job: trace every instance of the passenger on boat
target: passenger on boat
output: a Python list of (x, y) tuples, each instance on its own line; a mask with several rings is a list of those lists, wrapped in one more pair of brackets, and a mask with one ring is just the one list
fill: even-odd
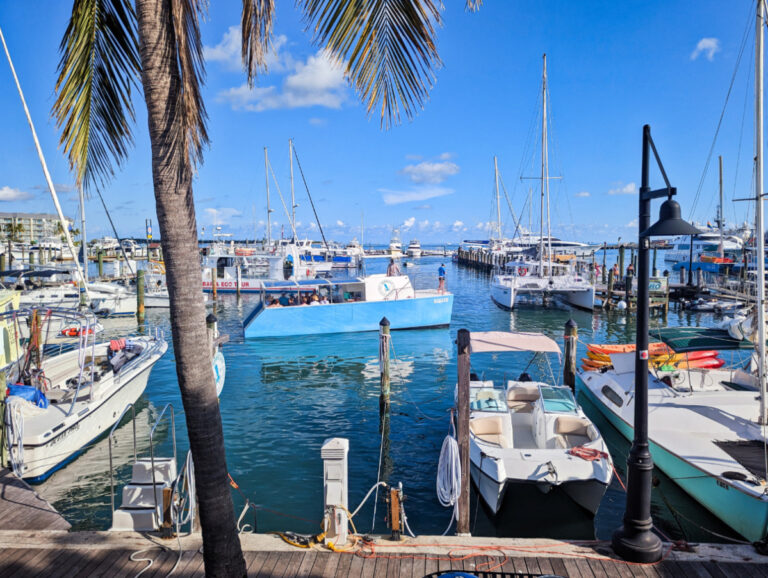
[(398, 266), (395, 262), (393, 258), (391, 258), (387, 270), (387, 276), (397, 276), (401, 275), (401, 272)]
[(288, 298), (284, 292), (279, 298), (279, 305), (282, 306), (287, 306), (290, 304)]
[(279, 302), (278, 300), (273, 297), (272, 297), (269, 302), (268, 307), (271, 308), (280, 307), (282, 306)]
[(290, 306), (294, 306), (297, 304), (295, 298), (292, 296), (290, 296), (288, 300), (288, 305)]
[(325, 305), (330, 303), (327, 295), (323, 295), (320, 300), (320, 304)]
[(309, 305), (313, 306), (315, 305), (319, 305), (320, 303), (320, 301), (317, 295), (318, 294), (313, 294), (311, 299)]

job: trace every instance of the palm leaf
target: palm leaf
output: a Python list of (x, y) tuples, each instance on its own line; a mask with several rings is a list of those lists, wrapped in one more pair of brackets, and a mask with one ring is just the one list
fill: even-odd
[(249, 84), (251, 87), (259, 70), (266, 70), (266, 57), (269, 51), (273, 25), (274, 0), (243, 0), (243, 6), (241, 22), (242, 38), (242, 57), (244, 66), (246, 70)]
[(471, 12), (475, 12), (480, 9), (481, 6), (483, 2), (483, 0), (466, 0), (466, 2), (465, 6), (466, 10)]
[[(376, 110), (380, 111), (382, 127), (387, 128), (400, 122), (402, 113), (410, 120), (417, 111), (423, 108), (434, 82), (434, 71), (442, 65), (436, 49), (436, 27), (441, 24), (440, 13), (441, 3), (433, 0), (297, 0), (302, 4), (307, 22), (312, 31), (314, 41), (325, 46), (331, 56), (338, 61), (345, 63), (345, 71), (367, 108), (369, 116)], [(470, 0), (474, 5), (480, 0)]]
[(121, 166), (133, 141), (130, 121), (134, 120), (131, 92), (140, 71), (135, 14), (130, 0), (75, 0), (70, 20), (60, 45), (61, 58), (58, 68), (59, 74), (56, 85), (57, 96), (52, 112), (61, 131), (60, 144), (64, 149), (79, 186), (103, 185), (113, 175), (115, 165)]
[(200, 88), (204, 83), (205, 73), (202, 42), (199, 25), (200, 15), (205, 13), (207, 5), (206, 0), (170, 0), (175, 48), (174, 52), (177, 64), (179, 85), (176, 115), (171, 124), (175, 133), (173, 146), (182, 147), (182, 163), (193, 168), (202, 163), (204, 145), (208, 143), (208, 136), (206, 124), (207, 115)]

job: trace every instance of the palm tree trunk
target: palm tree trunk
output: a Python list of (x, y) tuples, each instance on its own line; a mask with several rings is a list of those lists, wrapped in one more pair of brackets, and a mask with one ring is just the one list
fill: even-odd
[(156, 206), (170, 298), (170, 314), (177, 373), (195, 467), (195, 475), (203, 535), (206, 574), (212, 576), (246, 576), (246, 568), (236, 528), (233, 504), (229, 487), (223, 433), (205, 325), (205, 310), (201, 288), (201, 276), (190, 164), (184, 162), (185, 152), (174, 135), (182, 120), (177, 106), (180, 84), (170, 7), (172, 0), (136, 0), (142, 71), (142, 84), (147, 107), (152, 156), (152, 167)]

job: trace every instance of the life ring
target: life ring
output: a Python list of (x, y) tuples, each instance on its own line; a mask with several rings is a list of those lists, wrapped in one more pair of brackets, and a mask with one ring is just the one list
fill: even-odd
[(523, 276), (527, 275), (528, 271), (529, 270), (525, 267), (518, 267), (518, 274), (519, 276)]
[(71, 328), (66, 328), (61, 331), (61, 335), (65, 336), (74, 337), (78, 337), (84, 334), (93, 334), (93, 328), (86, 330), (82, 329), (78, 329), (73, 327)]

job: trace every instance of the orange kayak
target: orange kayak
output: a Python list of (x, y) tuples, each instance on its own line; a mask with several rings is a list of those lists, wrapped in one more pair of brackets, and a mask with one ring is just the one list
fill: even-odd
[[(618, 353), (625, 353), (634, 352), (636, 348), (635, 343), (630, 343), (628, 344), (588, 344), (587, 346), (588, 350), (598, 354), (608, 355)], [(674, 350), (662, 342), (654, 342), (649, 344), (649, 354), (652, 356), (668, 354), (674, 354)]]

